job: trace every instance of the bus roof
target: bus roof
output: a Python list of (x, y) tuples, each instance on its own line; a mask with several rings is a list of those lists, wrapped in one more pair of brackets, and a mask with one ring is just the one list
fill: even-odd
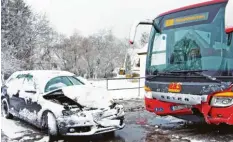
[(186, 10), (199, 7), (210, 5), (212, 4), (223, 3), (227, 2), (229, 0), (213, 0), (205, 2), (204, 2), (191, 5), (183, 7), (176, 9), (171, 10), (163, 13), (158, 16), (162, 16), (173, 13)]

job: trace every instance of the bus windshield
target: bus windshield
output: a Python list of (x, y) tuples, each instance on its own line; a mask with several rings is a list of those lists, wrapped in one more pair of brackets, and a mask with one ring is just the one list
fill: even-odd
[(222, 3), (188, 10), (174, 13), (159, 17), (154, 20), (159, 27), (161, 28), (162, 32), (161, 34), (156, 32), (156, 30), (152, 27), (149, 44), (148, 45), (148, 52), (146, 70), (147, 75), (153, 73), (154, 71), (158, 72), (173, 71), (179, 71), (184, 70), (189, 71), (200, 70), (207, 71), (207, 74), (218, 76), (233, 76), (233, 48), (232, 44), (227, 46), (227, 34), (225, 33), (224, 22), (224, 18), (225, 8), (226, 4)]

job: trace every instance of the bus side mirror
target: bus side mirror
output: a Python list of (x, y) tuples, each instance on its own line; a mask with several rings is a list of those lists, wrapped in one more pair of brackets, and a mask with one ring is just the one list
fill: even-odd
[(233, 41), (232, 42), (233, 37), (231, 36), (233, 36), (233, 32), (228, 34), (227, 45), (230, 46), (231, 45)]
[(130, 44), (133, 44), (134, 42), (137, 29), (138, 25), (142, 25), (140, 24), (147, 25), (152, 25), (153, 24), (153, 20), (144, 20), (142, 21), (137, 21), (132, 25), (130, 33), (130, 39), (129, 40)]
[(233, 12), (233, 0), (228, 0), (228, 2), (226, 6), (225, 13), (225, 32), (228, 34), (233, 32), (233, 20), (232, 16)]

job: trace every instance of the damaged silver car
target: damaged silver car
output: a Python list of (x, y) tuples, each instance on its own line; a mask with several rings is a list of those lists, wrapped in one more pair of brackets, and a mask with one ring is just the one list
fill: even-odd
[(112, 132), (124, 128), (124, 113), (123, 106), (116, 103), (111, 98), (106, 89), (94, 87), (90, 85), (86, 85), (72, 73), (64, 71), (52, 71), (39, 70), (35, 71), (22, 71), (12, 74), (1, 89), (2, 95), (1, 99), (2, 101), (2, 108), (3, 116), (9, 119), (14, 116), (22, 119), (48, 132), (52, 139), (58, 135), (69, 135), (76, 136), (93, 135), (95, 134)]

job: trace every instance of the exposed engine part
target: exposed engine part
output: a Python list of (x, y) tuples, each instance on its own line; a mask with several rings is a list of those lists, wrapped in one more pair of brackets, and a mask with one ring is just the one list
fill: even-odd
[(64, 106), (64, 109), (66, 109), (79, 108), (82, 110), (83, 108), (84, 107), (80, 105), (80, 104), (73, 100), (65, 96), (61, 90), (59, 90), (57, 91), (52, 93), (44, 96), (45, 99), (50, 100), (51, 100), (51, 101)]

